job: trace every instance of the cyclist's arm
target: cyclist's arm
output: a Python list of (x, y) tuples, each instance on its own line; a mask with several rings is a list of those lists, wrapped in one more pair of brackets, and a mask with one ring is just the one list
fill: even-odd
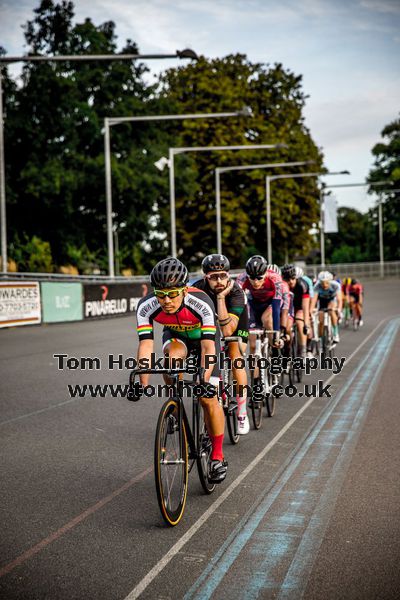
[[(145, 362), (143, 361), (150, 362), (151, 354), (154, 348), (154, 343), (153, 339), (144, 339), (139, 342), (137, 357), (139, 368), (141, 367), (140, 361)], [(140, 375), (140, 383), (144, 386), (148, 385), (150, 376), (149, 374)]]
[(310, 326), (310, 299), (309, 295), (307, 295), (302, 297), (302, 307), (304, 319), (304, 325), (306, 326)]
[(307, 281), (301, 278), (299, 279), (302, 289), (302, 307), (304, 319), (304, 326), (310, 326), (310, 287)]
[(281, 309), (281, 319), (280, 323), (281, 327), (281, 330), (285, 330), (287, 326), (288, 310), (289, 309)]
[(226, 304), (226, 295), (221, 294), (217, 296), (217, 314), (219, 323), (223, 336), (227, 337), (233, 334), (237, 327), (239, 319), (235, 314), (229, 313)]
[(316, 307), (316, 305), (318, 301), (318, 293), (314, 288), (314, 293), (315, 291), (313, 298), (311, 299), (310, 306), (310, 313), (312, 314), (314, 311)]

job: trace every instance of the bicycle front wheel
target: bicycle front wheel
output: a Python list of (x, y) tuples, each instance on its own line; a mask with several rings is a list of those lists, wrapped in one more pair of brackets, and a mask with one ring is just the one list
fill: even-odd
[(272, 390), (273, 386), (272, 376), (269, 372), (267, 375), (269, 383), (268, 388), (269, 386), (269, 392), (267, 393), (265, 398), (266, 412), (267, 417), (271, 417), (274, 415), (275, 411), (275, 401), (276, 399), (274, 395)]
[[(238, 432), (238, 404), (236, 398), (229, 396), (227, 399), (226, 405), (224, 408), (225, 415), (229, 438), (232, 444), (236, 444), (239, 442), (240, 436)], [(232, 373), (230, 370), (229, 375), (228, 383), (230, 388), (232, 382)]]
[(188, 485), (188, 445), (185, 425), (183, 421), (180, 430), (178, 415), (179, 406), (176, 400), (170, 399), (164, 403), (159, 416), (156, 431), (154, 455), (154, 472), (158, 503), (164, 520), (169, 526), (176, 526), (182, 518), (186, 501)]

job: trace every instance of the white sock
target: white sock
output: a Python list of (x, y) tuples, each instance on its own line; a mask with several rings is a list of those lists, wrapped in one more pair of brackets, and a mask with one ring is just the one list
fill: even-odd
[(247, 398), (247, 391), (245, 390), (244, 389), (243, 396), (239, 396), (237, 397), (238, 409), (238, 415), (239, 417), (248, 415), (247, 414), (247, 408), (246, 404)]

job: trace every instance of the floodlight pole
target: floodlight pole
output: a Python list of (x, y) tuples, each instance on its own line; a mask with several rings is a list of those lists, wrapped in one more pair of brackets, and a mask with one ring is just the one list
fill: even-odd
[[(290, 179), (310, 177), (318, 177), (330, 175), (340, 175), (349, 174), (348, 170), (339, 172), (329, 172), (325, 173), (321, 172), (305, 173), (301, 173), (285, 174), (266, 177), (266, 212), (267, 234), (267, 248), (268, 262), (272, 264), (272, 244), (271, 221), (270, 198), (270, 182), (274, 180), (285, 179)], [(323, 236), (323, 231), (324, 225), (322, 221), (321, 226), (321, 236)], [(322, 240), (321, 242), (321, 248), (322, 246)]]
[(222, 228), (220, 188), (220, 175), (222, 173), (240, 170), (250, 170), (294, 166), (302, 166), (316, 162), (311, 160), (309, 161), (300, 161), (292, 162), (259, 164), (249, 165), (241, 165), (221, 167), (217, 167), (215, 170), (216, 202), (216, 218), (217, 240), (217, 252), (222, 255)]
[[(174, 177), (174, 156), (178, 154), (189, 152), (204, 152), (217, 151), (240, 150), (274, 149), (285, 148), (287, 144), (260, 144), (250, 145), (245, 145), (210, 146), (190, 147), (169, 148), (170, 166), (170, 170), (173, 172), (172, 177)], [(171, 220), (171, 250), (172, 256), (176, 257), (177, 255), (176, 228), (175, 211), (175, 189), (174, 182), (171, 178), (171, 172), (170, 175), (170, 198)], [(220, 215), (220, 199), (217, 198), (216, 207), (217, 219), (217, 247), (221, 248), (221, 232), (218, 226), (221, 220)]]
[[(384, 257), (383, 234), (382, 202), (379, 199), (378, 206), (378, 227), (379, 245), (380, 267), (380, 277), (384, 279)], [(382, 181), (366, 183), (361, 183), (343, 184), (326, 186), (330, 188), (341, 187), (363, 187), (372, 186), (370, 187), (387, 185), (393, 182), (387, 180), (386, 181)], [(399, 191), (397, 190), (381, 190), (384, 191)]]
[[(104, 122), (105, 169), (106, 208), (107, 220), (107, 235), (108, 263), (109, 275), (114, 277), (114, 251), (112, 227), (112, 200), (111, 167), (110, 128), (113, 126), (128, 122), (144, 122), (174, 120), (224, 118), (242, 116), (250, 116), (246, 109), (242, 109), (237, 111), (214, 113), (199, 113), (138, 116), (120, 117), (105, 117)], [(176, 257), (176, 226), (175, 203), (174, 164), (174, 153), (170, 150), (180, 150), (170, 148), (169, 153), (170, 176), (169, 174), (170, 200), (171, 228), (171, 254)]]

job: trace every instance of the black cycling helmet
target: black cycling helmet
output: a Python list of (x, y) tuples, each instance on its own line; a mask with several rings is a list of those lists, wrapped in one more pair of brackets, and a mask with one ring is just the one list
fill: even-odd
[(265, 274), (267, 270), (268, 264), (266, 260), (263, 256), (259, 255), (255, 255), (248, 259), (246, 266), (246, 273), (250, 278), (258, 276), (261, 276)]
[(151, 284), (153, 288), (165, 288), (182, 287), (186, 285), (189, 277), (187, 267), (179, 260), (173, 257), (169, 257), (162, 260), (157, 263), (151, 272), (150, 277)]
[(281, 267), (281, 273), (283, 280), (287, 281), (291, 279), (296, 278), (296, 267), (292, 264), (286, 264)]
[(229, 271), (230, 267), (230, 263), (226, 256), (219, 254), (210, 254), (205, 257), (202, 262), (202, 269), (204, 274), (215, 271)]

